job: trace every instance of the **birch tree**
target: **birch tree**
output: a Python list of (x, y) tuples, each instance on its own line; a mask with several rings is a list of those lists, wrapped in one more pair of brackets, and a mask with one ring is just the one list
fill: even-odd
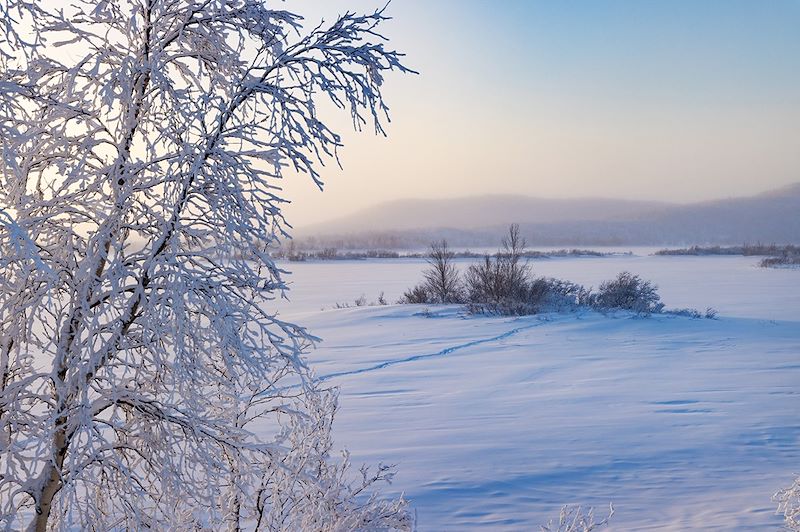
[(281, 211), (280, 178), (301, 174), (321, 185), (320, 163), (335, 156), (342, 140), (319, 115), (322, 98), (349, 114), (356, 129), (370, 128), (381, 134), (388, 115), (380, 92), (387, 71), (407, 71), (380, 33), (385, 11), (362, 15), (347, 13), (329, 24), (307, 29), (302, 17), (255, 0), (76, 0), (69, 4), (0, 0), (0, 522), (8, 529), (287, 529), (340, 530), (409, 528), (410, 520), (403, 501), (383, 501), (368, 495), (373, 483), (390, 475), (383, 465), (353, 481), (345, 458), (335, 459), (330, 434), (336, 395), (316, 387), (302, 354), (314, 337), (270, 312), (270, 302), (286, 289), (283, 273), (266, 253), (266, 246), (289, 235)]

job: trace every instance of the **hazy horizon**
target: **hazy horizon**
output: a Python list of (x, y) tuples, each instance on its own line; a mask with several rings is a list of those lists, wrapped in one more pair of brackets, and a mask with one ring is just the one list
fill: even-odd
[[(283, 182), (290, 204), (286, 209), (287, 220), (296, 228), (335, 219), (390, 200), (413, 198), (448, 198), (494, 194), (515, 194), (545, 198), (607, 198), (685, 203), (752, 195), (800, 182), (800, 73), (796, 68), (800, 38), (795, 29), (800, 16), (800, 2), (782, 0), (765, 5), (739, 1), (640, 3), (613, 1), (561, 3), (512, 0), (501, 5), (483, 0), (423, 2), (416, 0), (394, 0), (386, 11), (393, 19), (384, 26), (391, 47), (407, 53), (406, 62), (419, 76), (389, 76), (386, 93), (392, 119), (386, 139), (368, 131), (354, 135), (348, 120), (326, 113), (334, 127), (343, 135), (342, 172), (332, 160), (322, 171), (326, 191), (320, 193), (304, 175)], [(306, 13), (309, 27), (344, 10), (365, 11), (383, 4), (362, 0), (299, 1), (288, 0), (284, 7)]]
[(372, 204), (368, 204), (349, 212), (342, 213), (336, 216), (315, 222), (300, 224), (291, 224), (298, 229), (304, 229), (308, 227), (352, 217), (359, 214), (369, 212), (386, 206), (406, 203), (437, 202), (457, 202), (467, 200), (479, 200), (485, 198), (508, 198), (537, 200), (557, 202), (562, 201), (616, 201), (680, 207), (727, 200), (747, 199), (788, 189), (800, 188), (800, 181), (786, 185), (767, 189), (744, 195), (734, 194), (697, 200), (675, 201), (662, 200), (653, 198), (621, 198), (606, 196), (548, 196), (528, 194), (499, 193), (489, 192), (482, 194), (472, 194), (460, 196), (425, 197), (408, 197), (392, 198)]

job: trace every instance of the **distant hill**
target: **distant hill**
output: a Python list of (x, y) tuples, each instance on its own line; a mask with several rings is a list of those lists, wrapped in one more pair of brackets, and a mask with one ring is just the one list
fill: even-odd
[(600, 220), (629, 218), (669, 207), (668, 203), (593, 198), (577, 199), (548, 199), (511, 195), (487, 195), (487, 196), (446, 199), (403, 199), (380, 204), (352, 215), (298, 229), (301, 234), (322, 234), (360, 232), (365, 226), (377, 231), (400, 231), (439, 228), (476, 229), (513, 223), (549, 223), (582, 220)]
[(386, 203), (338, 220), (299, 229), (296, 234), (300, 243), (307, 242), (309, 247), (327, 245), (339, 247), (420, 247), (437, 238), (446, 238), (455, 246), (494, 245), (510, 223), (519, 223), (530, 245), (634, 245), (775, 243), (800, 243), (800, 183), (751, 197), (734, 198), (680, 205), (676, 204), (605, 199), (549, 199), (498, 195), (441, 200), (402, 200)]

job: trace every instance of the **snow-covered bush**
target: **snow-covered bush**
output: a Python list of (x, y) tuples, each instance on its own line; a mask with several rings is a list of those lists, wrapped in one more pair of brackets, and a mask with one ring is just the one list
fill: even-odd
[[(497, 263), (487, 257), (482, 264), (475, 265), (468, 271), (467, 282), (467, 309), (473, 313), (491, 313), (505, 315), (524, 315), (545, 312), (559, 312), (575, 310), (579, 308), (593, 308), (600, 311), (621, 310), (631, 311), (644, 315), (662, 312), (664, 307), (654, 284), (628, 272), (621, 272), (616, 279), (603, 282), (597, 292), (593, 292), (579, 284), (554, 278), (524, 278), (515, 283), (513, 293), (495, 289), (497, 279), (503, 276), (497, 274)], [(681, 309), (673, 313), (695, 317), (702, 317), (701, 313), (691, 309)], [(712, 317), (717, 313), (710, 308), (705, 316)]]
[(472, 314), (528, 315), (546, 312), (559, 312), (572, 311), (587, 304), (591, 293), (581, 285), (558, 279), (541, 277), (522, 281), (513, 295), (496, 300), (491, 299), (481, 300), (480, 297), (468, 301), (467, 308)]
[(657, 287), (649, 281), (645, 281), (638, 276), (628, 272), (621, 272), (615, 279), (601, 283), (597, 292), (591, 296), (591, 305), (595, 308), (601, 310), (626, 310), (645, 315), (661, 312), (664, 307), (657, 292)]
[(800, 477), (796, 477), (792, 485), (777, 492), (772, 498), (778, 503), (778, 513), (784, 516), (786, 528), (791, 531), (800, 532)]
[(557, 522), (554, 520), (550, 520), (547, 525), (540, 526), (541, 532), (591, 532), (601, 527), (606, 526), (614, 514), (613, 504), (609, 506), (609, 515), (605, 518), (599, 521), (595, 520), (593, 507), (585, 513), (580, 506), (575, 506), (567, 505), (562, 508)]
[(313, 396), (314, 404), (304, 406), (313, 422), (302, 422), (295, 416), (287, 417), (288, 427), (282, 442), (289, 451), (278, 458), (279, 462), (258, 467), (256, 471), (269, 471), (268, 475), (255, 479), (254, 501), (248, 505), (252, 509), (250, 517), (256, 530), (277, 531), (290, 530), (307, 531), (403, 531), (413, 529), (413, 522), (403, 497), (392, 501), (379, 499), (375, 487), (377, 483), (390, 482), (394, 474), (391, 467), (379, 463), (373, 470), (362, 467), (356, 477), (352, 476), (348, 452), (343, 452), (337, 457), (332, 455), (334, 449), (332, 431), (336, 408), (336, 395), (329, 391), (321, 391)]
[(543, 311), (565, 311), (588, 305), (591, 300), (591, 291), (579, 284), (554, 278), (547, 278), (541, 277), (532, 281), (528, 288), (527, 300)]

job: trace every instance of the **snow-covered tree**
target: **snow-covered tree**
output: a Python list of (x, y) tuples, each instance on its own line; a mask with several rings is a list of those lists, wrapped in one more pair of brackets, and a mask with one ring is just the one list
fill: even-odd
[(399, 54), (386, 48), (380, 29), (385, 13), (345, 14), (332, 23), (305, 31), (302, 16), (271, 7), (263, 0), (77, 0), (70, 2), (0, 0), (0, 453), (0, 523), (7, 528), (51, 529), (230, 528), (343, 530), (408, 528), (410, 519), (402, 501), (384, 502), (366, 495), (372, 482), (388, 476), (384, 467), (355, 481), (347, 473), (347, 460), (331, 457), (330, 425), (336, 396), (315, 386), (301, 353), (313, 339), (303, 328), (282, 321), (268, 308), (286, 287), (281, 272), (266, 253), (265, 246), (288, 235), (281, 211), (280, 179), (287, 173), (306, 174), (320, 186), (319, 163), (335, 155), (341, 138), (324, 123), (317, 109), (323, 99), (348, 112), (356, 128), (373, 127), (380, 134), (387, 112), (380, 92), (387, 70), (406, 71)]

